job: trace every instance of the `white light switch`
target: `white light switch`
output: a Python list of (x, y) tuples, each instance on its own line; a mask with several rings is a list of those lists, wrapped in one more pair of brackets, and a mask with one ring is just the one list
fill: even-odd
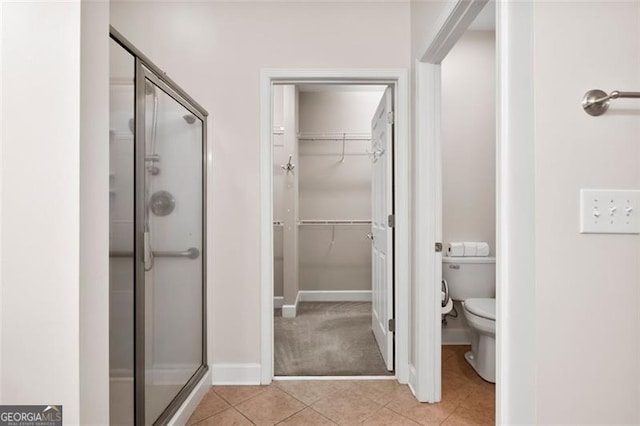
[(640, 218), (638, 217), (640, 205), (640, 190), (601, 190), (581, 189), (580, 194), (580, 233), (628, 234), (636, 234), (640, 233)]

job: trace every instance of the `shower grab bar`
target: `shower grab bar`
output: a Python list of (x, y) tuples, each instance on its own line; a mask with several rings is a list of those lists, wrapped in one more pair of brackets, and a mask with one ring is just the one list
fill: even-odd
[[(184, 251), (153, 251), (153, 257), (176, 258), (183, 258), (196, 259), (200, 256), (200, 252), (196, 247), (192, 247)], [(134, 253), (133, 251), (110, 251), (109, 255), (110, 257), (121, 258), (133, 257)]]
[(622, 98), (640, 98), (640, 92), (627, 92), (615, 90), (608, 94), (600, 89), (595, 89), (587, 91), (583, 98), (582, 105), (585, 112), (590, 115), (595, 116), (599, 116), (605, 113), (608, 109), (610, 105), (610, 100)]

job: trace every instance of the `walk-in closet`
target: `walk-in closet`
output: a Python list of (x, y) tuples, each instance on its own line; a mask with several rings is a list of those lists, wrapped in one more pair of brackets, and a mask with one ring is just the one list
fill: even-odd
[(385, 94), (386, 86), (353, 85), (301, 84), (297, 85), (275, 85), (273, 90), (273, 138), (274, 332), (274, 371), (276, 376), (365, 376), (394, 374), (387, 368), (372, 329), (372, 179), (373, 165), (381, 151), (372, 146), (372, 120)]

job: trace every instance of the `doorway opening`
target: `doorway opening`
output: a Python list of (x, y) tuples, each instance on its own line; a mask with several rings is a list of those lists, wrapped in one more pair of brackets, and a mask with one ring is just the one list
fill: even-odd
[(308, 84), (275, 84), (273, 90), (274, 319), (274, 376), (385, 376), (393, 374), (393, 331), (390, 327), (393, 316), (393, 196), (393, 90), (386, 85)]
[(408, 241), (408, 199), (408, 176), (404, 167), (398, 175), (398, 161), (407, 161), (406, 78), (404, 71), (362, 71), (360, 75), (344, 73), (341, 79), (324, 71), (274, 71), (263, 71), (262, 178), (269, 184), (263, 186), (262, 341), (262, 383), (270, 383), (273, 378), (381, 377), (396, 378), (403, 384), (407, 381), (408, 278), (398, 270), (397, 261), (404, 262), (408, 247), (400, 247), (398, 241)]
[[(442, 280), (448, 300), (443, 301), (442, 322), (442, 388), (465, 387), (477, 406), (474, 421), (485, 423), (495, 423), (495, 395), (496, 259), (496, 77), (495, 5), (489, 2), (459, 39), (441, 62), (441, 129), (440, 133), (442, 158), (442, 239), (446, 249), (442, 259)], [(447, 402), (448, 395), (444, 394), (443, 401)], [(463, 401), (460, 411), (467, 407)]]

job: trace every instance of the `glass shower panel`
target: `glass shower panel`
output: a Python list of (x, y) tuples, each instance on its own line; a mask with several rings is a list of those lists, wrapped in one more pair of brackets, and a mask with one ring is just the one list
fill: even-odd
[(110, 394), (110, 415), (112, 424), (123, 425), (134, 425), (134, 285), (135, 279), (133, 250), (134, 250), (134, 104), (135, 93), (134, 86), (135, 58), (114, 41), (110, 39), (110, 135), (109, 156), (110, 168), (109, 241), (110, 247), (109, 268), (110, 326), (109, 330)]
[(202, 213), (203, 155), (202, 148), (203, 122), (173, 98), (170, 90), (147, 79), (145, 83), (145, 126), (144, 197), (146, 204), (144, 229), (145, 245), (145, 424), (153, 424), (203, 363), (203, 264), (201, 255), (203, 247)]

